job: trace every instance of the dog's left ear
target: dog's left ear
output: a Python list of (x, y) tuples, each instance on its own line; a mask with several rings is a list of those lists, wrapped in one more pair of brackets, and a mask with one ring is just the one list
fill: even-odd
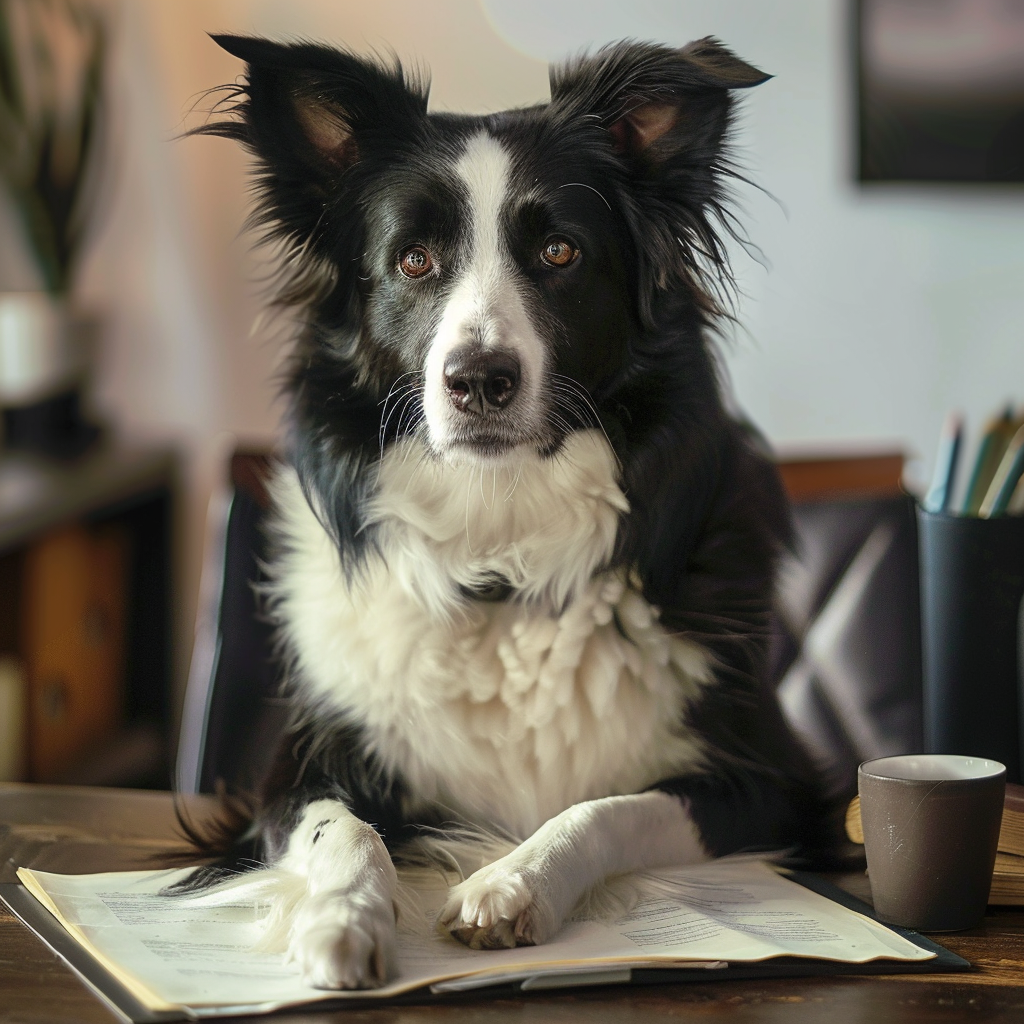
[(729, 91), (759, 85), (771, 77), (743, 61), (710, 36), (679, 49), (632, 42), (611, 45), (591, 55), (551, 69), (551, 104), (572, 114), (599, 117), (617, 152), (636, 168), (653, 170), (680, 157), (691, 167), (710, 166), (717, 159), (728, 123), (731, 102)]

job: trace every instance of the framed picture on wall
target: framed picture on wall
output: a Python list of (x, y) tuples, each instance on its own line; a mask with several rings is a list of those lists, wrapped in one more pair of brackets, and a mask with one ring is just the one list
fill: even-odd
[(855, 18), (859, 143), (858, 177), (861, 181), (956, 182), (1024, 182), (1024, 0), (855, 0)]

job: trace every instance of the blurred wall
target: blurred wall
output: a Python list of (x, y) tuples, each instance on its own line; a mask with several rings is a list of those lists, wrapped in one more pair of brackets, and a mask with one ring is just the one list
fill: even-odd
[[(547, 99), (546, 60), (626, 35), (677, 44), (713, 33), (776, 78), (743, 99), (741, 161), (770, 196), (745, 186), (738, 196), (750, 237), (763, 253), (759, 262), (737, 249), (740, 327), (725, 349), (737, 399), (779, 446), (898, 443), (923, 456), (916, 475), (926, 474), (942, 414), (953, 405), (966, 409), (974, 426), (1003, 398), (1024, 393), (1024, 192), (975, 188), (859, 187), (853, 183), (851, 46), (847, 0), (637, 0), (628, 5), (590, 0), (448, 0), (443, 4), (377, 0), (109, 0), (117, 22), (113, 72), (113, 149), (105, 170), (102, 228), (93, 236), (82, 280), (83, 298), (106, 313), (108, 329), (98, 377), (97, 401), (128, 436), (174, 442), (186, 453), (180, 679), (184, 674), (195, 607), (206, 505), (236, 440), (270, 443), (276, 434), (275, 382), (287, 324), (262, 317), (259, 277), (266, 269), (241, 231), (248, 207), (245, 155), (225, 140), (173, 137), (203, 119), (202, 90), (235, 79), (240, 66), (204, 35), (219, 31), (338, 41), (360, 51), (391, 49), (432, 69), (432, 108), (485, 111)], [(7, 250), (0, 262), (0, 287), (22, 283)], [(0, 209), (0, 235), (10, 236)]]

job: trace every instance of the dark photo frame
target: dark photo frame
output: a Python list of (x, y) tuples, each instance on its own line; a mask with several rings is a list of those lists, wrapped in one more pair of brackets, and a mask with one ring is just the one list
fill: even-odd
[(929, 182), (1024, 183), (1024, 0), (853, 0), (858, 112), (858, 179), (863, 182)]

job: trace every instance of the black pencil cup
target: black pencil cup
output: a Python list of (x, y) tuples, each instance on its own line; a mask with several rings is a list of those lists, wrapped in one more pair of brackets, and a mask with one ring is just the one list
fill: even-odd
[(1007, 767), (1007, 781), (1020, 782), (1024, 775), (1022, 764), (1024, 713), (1024, 516), (984, 519), (930, 513), (918, 508), (924, 687), (923, 698), (925, 751), (971, 755), (997, 760)]

